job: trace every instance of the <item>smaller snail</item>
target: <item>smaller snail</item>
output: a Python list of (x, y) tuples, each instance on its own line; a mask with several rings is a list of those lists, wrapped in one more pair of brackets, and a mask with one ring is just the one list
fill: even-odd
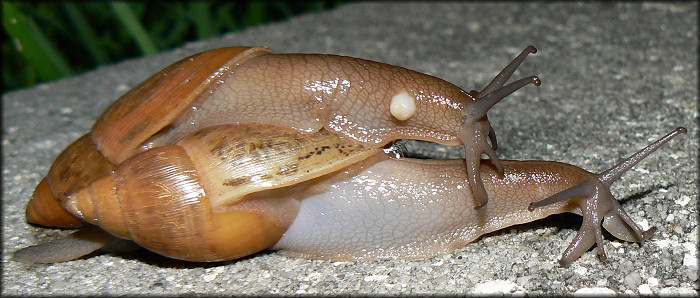
[[(609, 191), (609, 186), (626, 171), (678, 134), (687, 132), (680, 127), (606, 171), (594, 174), (569, 164), (546, 161), (503, 161), (503, 175), (492, 165), (482, 167), (480, 173), (491, 201), (488, 208), (476, 209), (473, 194), (465, 178), (464, 160), (422, 160), (392, 157), (375, 148), (356, 145), (351, 139), (323, 130), (310, 134), (283, 127), (264, 125), (218, 125), (194, 132), (173, 145), (152, 148), (131, 157), (115, 167), (110, 173), (69, 195), (60, 203), (68, 215), (101, 227), (77, 232), (57, 241), (21, 249), (15, 253), (15, 259), (25, 262), (58, 262), (74, 259), (119, 241), (115, 237), (129, 239), (150, 250), (169, 257), (191, 261), (218, 261), (235, 259), (269, 248), (304, 257), (338, 260), (401, 258), (419, 259), (450, 252), (489, 232), (563, 212), (571, 212), (583, 215), (583, 225), (559, 262), (566, 267), (596, 243), (603, 259), (602, 226), (618, 239), (640, 243), (652, 236), (655, 228), (643, 231), (627, 215)], [(40, 214), (28, 209), (28, 214), (41, 223)]]

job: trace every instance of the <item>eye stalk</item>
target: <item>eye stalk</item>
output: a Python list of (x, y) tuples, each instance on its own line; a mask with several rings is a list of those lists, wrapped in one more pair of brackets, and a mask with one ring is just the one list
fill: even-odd
[(498, 146), (495, 132), (487, 119), (487, 113), (489, 109), (504, 98), (521, 88), (530, 84), (537, 86), (541, 85), (540, 79), (536, 76), (529, 76), (505, 85), (514, 72), (529, 54), (537, 53), (535, 46), (528, 46), (512, 61), (481, 91), (472, 90), (466, 93), (475, 99), (470, 104), (465, 112), (465, 119), (462, 129), (462, 135), (460, 139), (465, 146), (467, 173), (469, 183), (477, 203), (475, 209), (480, 209), (487, 205), (488, 199), (480, 174), (481, 155), (486, 154), (497, 168), (499, 174), (503, 176), (503, 167), (495, 152)]

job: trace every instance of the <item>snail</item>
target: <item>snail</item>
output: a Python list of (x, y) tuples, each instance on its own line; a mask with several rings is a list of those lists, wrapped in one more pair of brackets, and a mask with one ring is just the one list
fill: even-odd
[[(583, 215), (582, 227), (559, 261), (566, 267), (595, 244), (604, 260), (601, 225), (614, 236), (625, 241), (641, 242), (651, 237), (656, 228), (644, 231), (632, 221), (609, 191), (609, 186), (626, 171), (678, 134), (687, 132), (680, 127), (606, 171), (594, 174), (569, 164), (547, 161), (502, 161), (503, 174), (492, 164), (479, 168), (490, 200), (488, 208), (474, 209), (476, 203), (466, 178), (465, 162), (461, 160), (425, 160), (394, 157), (380, 149), (356, 143), (353, 139), (322, 129), (313, 133), (303, 133), (287, 127), (255, 124), (220, 124), (195, 131), (173, 144), (152, 148), (136, 154), (115, 166), (108, 173), (69, 195), (60, 202), (66, 215), (100, 227), (79, 231), (56, 241), (22, 249), (15, 253), (15, 259), (25, 262), (56, 262), (74, 259), (109, 245), (117, 238), (129, 239), (150, 250), (169, 257), (191, 261), (218, 261), (235, 259), (269, 248), (304, 257), (343, 260), (398, 258), (419, 259), (450, 252), (467, 244), (483, 234), (516, 224), (535, 220), (556, 213), (571, 212)], [(43, 218), (28, 209), (28, 214), (41, 223)]]
[[(466, 92), (453, 84), (429, 75), (382, 63), (343, 56), (312, 54), (275, 54), (265, 47), (237, 47), (214, 49), (187, 57), (163, 69), (122, 96), (99, 117), (90, 132), (67, 147), (56, 160), (45, 179), (40, 182), (35, 195), (53, 196), (56, 202), (46, 215), (62, 212), (58, 204), (70, 194), (103, 176), (130, 157), (148, 149), (173, 144), (182, 138), (203, 128), (224, 124), (268, 124), (292, 128), (302, 133), (311, 134), (322, 129), (349, 138), (359, 145), (380, 148), (397, 139), (416, 139), (436, 142), (445, 145), (465, 145), (466, 154), (466, 170), (470, 188), (475, 192), (476, 208), (484, 207), (488, 200), (479, 172), (482, 154), (486, 154), (502, 173), (502, 167), (496, 155), (497, 140), (486, 114), (494, 104), (524, 86), (531, 84), (540, 85), (540, 80), (533, 75), (504, 85), (528, 54), (537, 52), (533, 46), (528, 46), (482, 90)], [(70, 217), (56, 216), (66, 222), (53, 222), (53, 226), (76, 227), (83, 223)]]

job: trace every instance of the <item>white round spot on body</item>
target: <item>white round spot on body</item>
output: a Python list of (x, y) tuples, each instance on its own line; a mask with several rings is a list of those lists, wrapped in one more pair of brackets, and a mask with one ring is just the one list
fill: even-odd
[(393, 116), (399, 120), (403, 121), (408, 119), (415, 114), (416, 111), (415, 98), (405, 92), (401, 92), (394, 96), (391, 101), (390, 108), (390, 112)]

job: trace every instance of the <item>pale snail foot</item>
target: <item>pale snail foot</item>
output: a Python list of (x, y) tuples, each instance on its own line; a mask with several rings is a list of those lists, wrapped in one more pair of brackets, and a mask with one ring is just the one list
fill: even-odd
[(59, 238), (52, 241), (20, 249), (14, 252), (13, 256), (13, 260), (25, 263), (55, 263), (64, 262), (80, 258), (96, 252), (123, 253), (130, 252), (141, 248), (132, 241), (121, 239), (113, 236), (96, 226), (90, 225), (76, 231), (65, 237)]

